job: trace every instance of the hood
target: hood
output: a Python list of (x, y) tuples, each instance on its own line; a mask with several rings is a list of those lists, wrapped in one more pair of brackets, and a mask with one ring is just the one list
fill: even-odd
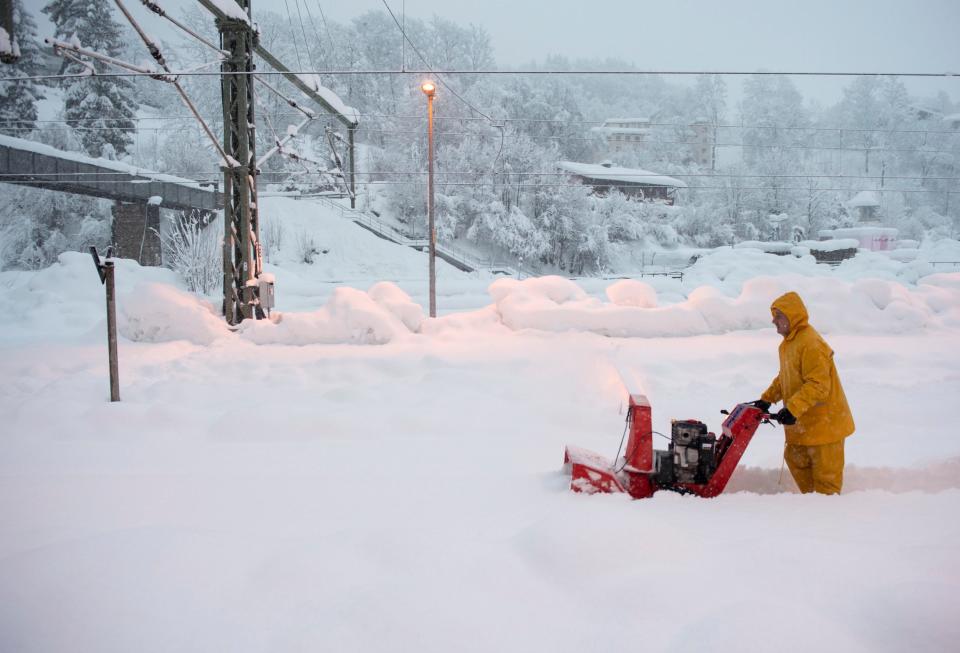
[(794, 292), (788, 292), (777, 298), (771, 305), (771, 314), (774, 308), (780, 310), (788, 319), (790, 323), (790, 331), (784, 339), (790, 339), (795, 336), (798, 330), (808, 325), (808, 312), (802, 300), (798, 294)]

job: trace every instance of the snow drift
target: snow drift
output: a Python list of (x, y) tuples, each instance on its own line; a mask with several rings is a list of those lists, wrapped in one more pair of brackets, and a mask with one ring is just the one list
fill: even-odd
[(559, 277), (543, 277), (520, 281), (505, 279), (494, 282), (488, 289), (503, 323), (512, 329), (537, 329), (547, 331), (583, 331), (618, 337), (676, 337), (726, 333), (731, 331), (767, 328), (770, 324), (769, 306), (776, 297), (788, 291), (797, 291), (807, 304), (812, 324), (825, 333), (901, 333), (929, 327), (956, 326), (960, 321), (960, 273), (931, 275), (913, 289), (894, 281), (868, 278), (850, 282), (835, 279), (792, 275), (756, 278), (745, 281), (738, 296), (730, 298), (715, 286), (701, 286), (691, 291), (685, 300), (666, 306), (657, 306), (656, 292), (649, 286), (636, 281), (619, 281), (606, 290), (610, 303), (589, 296), (572, 281)]

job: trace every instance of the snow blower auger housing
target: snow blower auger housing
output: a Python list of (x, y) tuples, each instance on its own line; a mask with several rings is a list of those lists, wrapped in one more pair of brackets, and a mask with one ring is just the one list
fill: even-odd
[(659, 489), (713, 498), (722, 492), (759, 425), (768, 420), (769, 414), (750, 404), (738, 404), (722, 423), (722, 435), (718, 438), (701, 422), (696, 420), (673, 421), (668, 451), (654, 450), (651, 408), (645, 395), (631, 393), (627, 417), (628, 439), (625, 454), (613, 461), (587, 450), (570, 446), (566, 448), (564, 462), (571, 474), (571, 491), (588, 493), (604, 493), (625, 492), (637, 499), (650, 497)]

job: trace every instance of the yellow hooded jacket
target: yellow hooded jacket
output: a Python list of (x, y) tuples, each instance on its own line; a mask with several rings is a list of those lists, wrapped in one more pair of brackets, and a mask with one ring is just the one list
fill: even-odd
[(855, 425), (833, 359), (833, 351), (814, 328), (808, 324), (808, 313), (799, 295), (790, 291), (775, 300), (770, 309), (779, 309), (790, 321), (790, 330), (779, 346), (780, 371), (761, 399), (774, 403), (783, 400), (786, 407), (797, 419), (796, 425), (785, 426), (786, 443), (810, 446), (837, 442), (854, 433)]

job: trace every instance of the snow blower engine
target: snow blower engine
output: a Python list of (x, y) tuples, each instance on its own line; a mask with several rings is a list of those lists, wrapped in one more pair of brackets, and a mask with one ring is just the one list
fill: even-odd
[(654, 450), (651, 408), (645, 395), (631, 393), (627, 418), (628, 441), (624, 456), (612, 461), (590, 451), (570, 446), (566, 448), (564, 463), (571, 474), (571, 489), (576, 492), (593, 493), (625, 492), (638, 499), (650, 497), (660, 489), (712, 498), (722, 492), (759, 425), (768, 422), (771, 415), (751, 404), (738, 404), (723, 422), (720, 438), (708, 431), (705, 423), (695, 420), (672, 420), (670, 440), (667, 451)]

